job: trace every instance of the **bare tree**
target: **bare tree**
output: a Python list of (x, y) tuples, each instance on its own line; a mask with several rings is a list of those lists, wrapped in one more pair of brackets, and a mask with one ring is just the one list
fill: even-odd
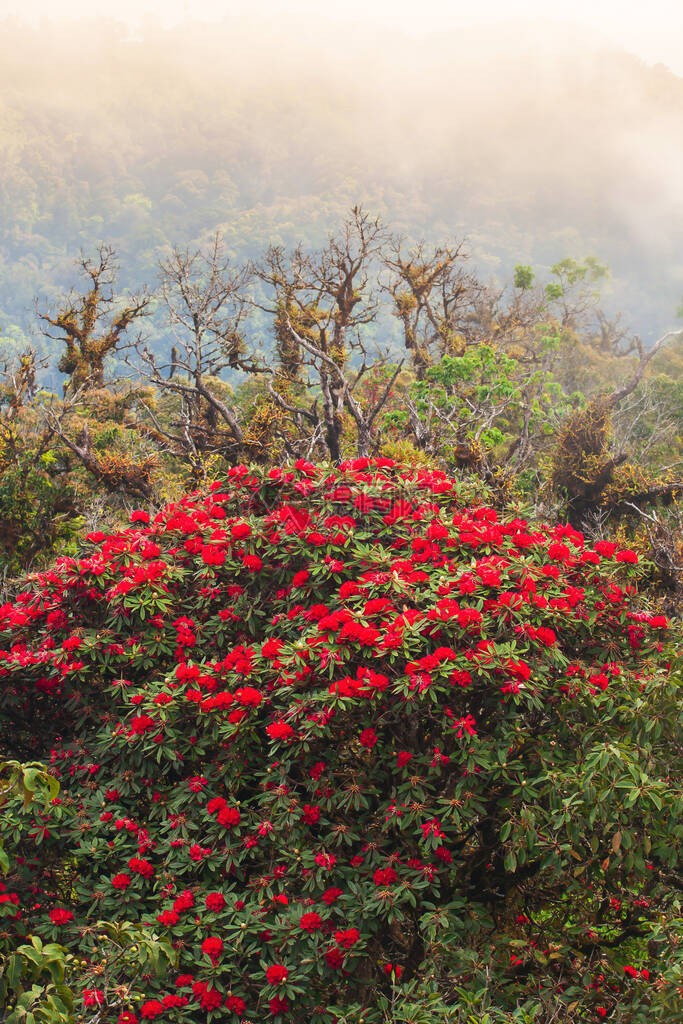
[(22, 409), (34, 396), (37, 386), (37, 373), (39, 368), (44, 368), (46, 364), (44, 360), (39, 363), (34, 348), (29, 348), (20, 354), (17, 360), (11, 361), (4, 361), (0, 366), (0, 424), (8, 426), (16, 421)]
[(77, 263), (90, 283), (82, 294), (71, 293), (56, 314), (42, 313), (39, 319), (46, 325), (43, 331), (46, 337), (62, 342), (66, 347), (57, 369), (68, 376), (64, 389), (65, 396), (79, 391), (101, 388), (105, 385), (105, 360), (108, 355), (121, 349), (125, 336), (134, 323), (149, 314), (150, 298), (144, 291), (123, 301), (114, 294), (114, 287), (118, 267), (113, 249), (107, 244), (99, 247), (96, 258), (81, 257)]
[(93, 445), (88, 418), (98, 423), (103, 408), (109, 406), (126, 408), (135, 390), (122, 384), (119, 378), (110, 383), (105, 379), (106, 357), (117, 354), (123, 358), (129, 348), (141, 343), (141, 333), (131, 340), (127, 335), (131, 328), (151, 313), (151, 299), (146, 290), (124, 297), (116, 294), (115, 287), (118, 268), (113, 248), (103, 244), (94, 258), (82, 256), (77, 263), (86, 277), (86, 287), (82, 293), (71, 292), (57, 312), (40, 314), (45, 336), (61, 342), (66, 346), (57, 368), (69, 377), (63, 386), (64, 398), (61, 402), (54, 398), (41, 409), (46, 444), (58, 439), (63, 449), (78, 460), (90, 476), (110, 492), (118, 492), (149, 499), (152, 495), (152, 473), (155, 463), (154, 456), (112, 450), (100, 451)]
[(151, 351), (147, 344), (138, 345), (138, 350), (151, 382), (160, 392), (176, 395), (179, 401), (177, 418), (164, 424), (151, 407), (146, 409), (158, 438), (175, 452), (188, 460), (196, 472), (200, 472), (202, 460), (206, 453), (215, 452), (231, 457), (244, 450), (245, 437), (238, 410), (230, 401), (220, 378), (227, 370), (259, 373), (265, 370), (258, 360), (246, 354), (244, 327), (249, 308), (246, 292), (251, 276), (250, 267), (233, 268), (226, 254), (220, 233), (216, 233), (205, 250), (173, 250), (169, 258), (160, 264), (161, 295), (176, 342), (168, 355), (161, 356)]
[(387, 365), (389, 356), (374, 345), (371, 352), (364, 331), (377, 318), (378, 302), (370, 284), (372, 272), (377, 270), (386, 234), (379, 220), (355, 206), (338, 236), (332, 236), (325, 248), (309, 256), (299, 247), (288, 255), (282, 248), (270, 247), (257, 273), (275, 300), (258, 306), (273, 316), (278, 359), (269, 387), (272, 400), (294, 430), (285, 443), (304, 442), (310, 450), (321, 448), (337, 464), (341, 459), (345, 414), (354, 421), (357, 453), (362, 457), (370, 453), (373, 443), (373, 429), (401, 368), (394, 368), (382, 393), (369, 402), (361, 398), (359, 386), (369, 368)]
[(638, 362), (631, 376), (619, 387), (614, 390), (607, 398), (607, 402), (610, 408), (614, 408), (635, 390), (641, 382), (648, 366), (651, 361), (664, 346), (674, 339), (679, 339), (683, 337), (683, 330), (669, 330), (655, 342), (650, 349), (645, 349), (641, 339), (637, 337), (633, 338), (632, 347), (638, 353)]
[(418, 379), (423, 379), (429, 365), (440, 356), (461, 354), (467, 344), (466, 337), (477, 315), (476, 300), (486, 291), (473, 275), (465, 271), (464, 265), (466, 258), (463, 242), (453, 246), (440, 246), (428, 253), (425, 243), (420, 243), (406, 254), (401, 240), (394, 240), (382, 261), (391, 274), (383, 288), (391, 295), (395, 314), (402, 323), (404, 346), (409, 353)]

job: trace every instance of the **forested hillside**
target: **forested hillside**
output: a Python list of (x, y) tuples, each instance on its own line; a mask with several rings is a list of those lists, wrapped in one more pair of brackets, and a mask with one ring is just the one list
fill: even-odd
[[(73, 257), (106, 241), (119, 253), (123, 288), (155, 283), (158, 259), (172, 246), (198, 244), (219, 227), (235, 260), (255, 256), (271, 243), (320, 245), (356, 201), (412, 240), (466, 239), (476, 270), (485, 282), (505, 283), (517, 262), (545, 268), (566, 256), (593, 254), (612, 269), (612, 281), (604, 299), (608, 309), (619, 310), (648, 343), (672, 321), (683, 294), (683, 191), (679, 171), (682, 153), (683, 82), (663, 67), (648, 67), (637, 58), (548, 39), (544, 50), (516, 41), (512, 50), (505, 29), (495, 36), (463, 33), (421, 42), (358, 30), (330, 51), (329, 27), (321, 22), (282, 25), (289, 31), (286, 53), (277, 45), (278, 25), (265, 34), (247, 23), (166, 31), (152, 27), (135, 39), (114, 23), (102, 21), (69, 29), (44, 26), (38, 31), (6, 21), (0, 33), (0, 324), (5, 348), (21, 349), (34, 326), (34, 301), (53, 302), (73, 281)], [(158, 319), (150, 329), (161, 347), (164, 328)]]

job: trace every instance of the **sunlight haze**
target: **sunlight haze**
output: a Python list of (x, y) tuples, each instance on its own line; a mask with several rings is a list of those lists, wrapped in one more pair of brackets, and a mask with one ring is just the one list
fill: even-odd
[(266, 244), (320, 243), (353, 203), (361, 202), (411, 239), (462, 238), (484, 278), (502, 286), (518, 260), (546, 269), (563, 256), (595, 255), (611, 268), (604, 302), (650, 340), (669, 321), (683, 297), (683, 7), (672, 0), (655, 0), (646, 6), (578, 0), (561, 11), (539, 1), (465, 3), (352, 0), (342, 5), (304, 0), (120, 0), (119, 4), (103, 0), (0, 0), (0, 213), (5, 248), (0, 266), (0, 324), (27, 331), (35, 292), (68, 285), (74, 253), (105, 240), (115, 245), (132, 284), (153, 279), (158, 254), (174, 244), (198, 244), (217, 228), (226, 233), (232, 258), (253, 258)]
[(350, 0), (342, 5), (312, 0), (258, 0), (254, 3), (237, 0), (123, 0), (115, 4), (107, 0), (62, 0), (57, 4), (49, 0), (0, 0), (0, 13), (28, 20), (109, 17), (138, 29), (150, 16), (165, 26), (193, 20), (221, 20), (244, 16), (248, 20), (261, 19), (264, 34), (268, 29), (268, 17), (274, 17), (281, 28), (281, 18), (304, 15), (318, 21), (347, 24), (354, 23), (354, 33), (375, 26), (414, 36), (506, 22), (514, 33), (515, 24), (527, 31), (540, 21), (552, 35), (574, 30), (589, 31), (606, 43), (635, 53), (650, 63), (663, 63), (679, 74), (683, 74), (683, 5), (677, 0), (655, 0), (645, 5), (626, 4), (618, 0), (578, 0), (562, 9), (538, 0), (519, 0), (513, 6), (505, 0), (483, 0), (475, 6), (456, 0), (425, 0), (419, 3), (408, 0)]

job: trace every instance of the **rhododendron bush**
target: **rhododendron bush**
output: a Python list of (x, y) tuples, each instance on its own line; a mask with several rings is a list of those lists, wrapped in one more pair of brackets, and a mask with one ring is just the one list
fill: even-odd
[[(668, 621), (649, 611), (637, 592), (638, 558), (610, 542), (588, 545), (576, 530), (501, 518), (489, 507), (463, 507), (458, 484), (439, 472), (413, 471), (383, 459), (355, 461), (333, 471), (301, 462), (289, 471), (234, 468), (225, 480), (150, 517), (139, 511), (120, 535), (89, 534), (82, 555), (28, 580), (15, 602), (0, 609), (4, 746), (14, 756), (42, 758), (62, 787), (52, 802), (7, 802), (2, 826), (9, 867), (0, 892), (3, 948), (10, 951), (30, 935), (65, 947), (72, 966), (67, 978), (84, 1019), (132, 1024), (136, 1021), (381, 1021), (411, 1001), (438, 1006), (441, 1021), (483, 987), (500, 1012), (525, 1007), (526, 1020), (562, 1019), (558, 1006), (578, 1020), (667, 1020), (676, 1004), (674, 942), (677, 797), (673, 782), (676, 705)], [(151, 940), (167, 941), (173, 956), (133, 973), (130, 957), (111, 958), (101, 946), (101, 921), (140, 923)]]

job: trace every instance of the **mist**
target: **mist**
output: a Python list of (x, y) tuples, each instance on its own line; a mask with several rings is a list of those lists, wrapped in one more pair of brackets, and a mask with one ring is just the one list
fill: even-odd
[(510, 21), (420, 37), (376, 24), (347, 23), (300, 13), (270, 16), (269, 23), (232, 16), (213, 24), (197, 22), (163, 26), (149, 17), (137, 26), (108, 19), (31, 25), (8, 19), (0, 37), (0, 253), (0, 318), (26, 324), (30, 290), (65, 286), (75, 254), (104, 240), (115, 244), (131, 286), (153, 276), (158, 253), (173, 244), (197, 243), (220, 227), (236, 260), (255, 255), (268, 243), (319, 245), (353, 203), (361, 203), (409, 239), (465, 239), (477, 268), (494, 282), (504, 282), (518, 261), (545, 268), (565, 256), (595, 255), (609, 265), (613, 275), (606, 303), (621, 310), (646, 339), (671, 321), (683, 293), (683, 131), (683, 81), (667, 68), (605, 45), (603, 35), (576, 27), (562, 32), (552, 23)]

